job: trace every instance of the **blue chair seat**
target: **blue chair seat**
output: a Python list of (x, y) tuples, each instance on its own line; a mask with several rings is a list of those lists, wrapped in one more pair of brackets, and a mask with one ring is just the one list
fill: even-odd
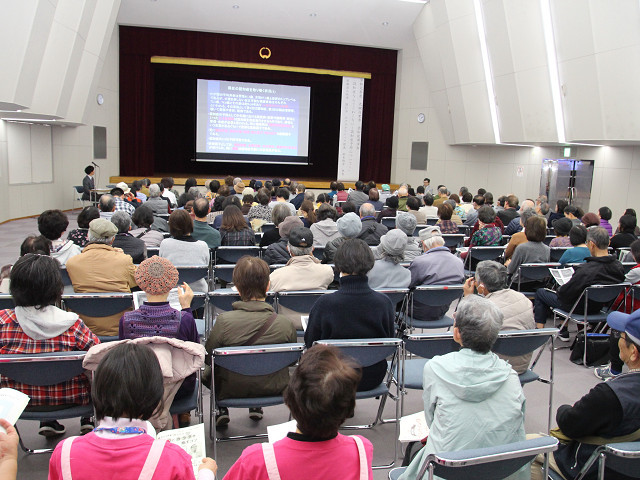
[(180, 399), (174, 400), (170, 408), (170, 414), (176, 414), (193, 411), (197, 409), (198, 403), (199, 389), (197, 382), (191, 395)]
[(529, 369), (526, 369), (528, 370), (518, 376), (520, 377), (519, 378), (521, 385), (535, 381), (539, 379), (540, 378), (538, 374)]
[(93, 416), (93, 407), (90, 403), (89, 405), (77, 406), (50, 411), (36, 411), (32, 412), (24, 410), (20, 417), (21, 420), (35, 420), (42, 421), (73, 418), (80, 417), (88, 417)]
[(221, 407), (234, 408), (251, 408), (256, 406), (256, 402), (259, 401), (259, 406), (264, 407), (278, 405), (284, 403), (282, 396), (273, 396), (269, 397), (247, 398), (236, 398), (217, 400), (216, 404)]
[(454, 322), (453, 318), (445, 315), (441, 318), (437, 320), (429, 321), (418, 320), (409, 318), (407, 322), (411, 327), (416, 328), (426, 329), (445, 328), (449, 328), (453, 326)]
[[(607, 311), (601, 310), (600, 312), (592, 314), (578, 314), (574, 312), (570, 315), (573, 320), (579, 322), (585, 322), (585, 318), (588, 323), (598, 323), (606, 321), (608, 313)], [(558, 308), (554, 308), (553, 313), (561, 316), (565, 318), (569, 316), (569, 311)]]
[(396, 480), (403, 474), (406, 469), (406, 467), (399, 467), (391, 470), (390, 469), (389, 475), (389, 479), (392, 480)]
[(389, 391), (387, 387), (383, 382), (381, 384), (374, 388), (370, 390), (359, 392), (356, 393), (356, 399), (363, 399), (379, 397), (379, 396), (386, 395)]
[(405, 388), (416, 389), (423, 389), (423, 375), (424, 367), (428, 360), (424, 358), (414, 358), (416, 359), (405, 360), (404, 367), (404, 384)]

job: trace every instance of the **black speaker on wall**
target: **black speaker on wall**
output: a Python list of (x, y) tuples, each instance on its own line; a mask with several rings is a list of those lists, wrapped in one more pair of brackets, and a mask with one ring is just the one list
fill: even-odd
[(411, 170), (427, 170), (428, 150), (429, 142), (412, 142), (411, 153)]
[(107, 159), (107, 143), (106, 141), (107, 131), (106, 127), (94, 126), (93, 129), (93, 135), (94, 159)]

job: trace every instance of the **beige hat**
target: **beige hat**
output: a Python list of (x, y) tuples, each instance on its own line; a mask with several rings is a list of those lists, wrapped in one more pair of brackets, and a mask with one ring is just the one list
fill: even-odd
[(421, 230), (420, 229), (419, 235), (420, 241), (424, 241), (435, 236), (441, 236), (442, 234), (439, 227), (437, 226), (427, 226), (427, 227)]
[(110, 221), (102, 218), (92, 220), (89, 224), (89, 232), (90, 236), (97, 238), (110, 238), (116, 235), (118, 231), (117, 227)]
[(240, 181), (233, 186), (235, 187), (233, 187), (236, 193), (242, 193), (245, 188), (244, 182)]
[(243, 196), (246, 195), (255, 195), (255, 192), (253, 188), (249, 187), (245, 187), (243, 191), (242, 192)]
[(124, 193), (125, 194), (126, 194), (130, 193), (130, 189), (126, 182), (118, 182), (120, 183), (116, 184), (116, 187), (122, 189)]

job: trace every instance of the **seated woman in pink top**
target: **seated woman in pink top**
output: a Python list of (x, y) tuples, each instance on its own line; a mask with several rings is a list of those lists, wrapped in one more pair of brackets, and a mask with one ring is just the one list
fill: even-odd
[[(48, 480), (86, 480), (96, 478), (126, 480), (191, 480), (195, 478), (190, 456), (180, 447), (167, 441), (157, 440), (146, 432), (154, 430), (147, 421), (160, 405), (164, 392), (163, 377), (157, 357), (148, 346), (126, 343), (114, 348), (105, 356), (96, 370), (92, 387), (92, 397), (99, 426), (83, 437), (71, 437), (58, 444), (50, 460)], [(198, 480), (213, 480), (217, 469), (216, 461), (204, 457), (198, 471)]]
[[(307, 480), (339, 478), (343, 480), (364, 480), (373, 478), (372, 467), (373, 445), (366, 439), (359, 436), (348, 437), (338, 433), (338, 429), (347, 418), (354, 415), (356, 389), (361, 377), (360, 371), (335, 347), (315, 345), (304, 354), (298, 366), (291, 376), (289, 384), (284, 393), (284, 400), (297, 424), (296, 432), (273, 444), (255, 444), (245, 449), (240, 457), (225, 476), (225, 480), (269, 480), (278, 477), (282, 480), (295, 480), (303, 478)], [(360, 467), (360, 457), (367, 460)]]

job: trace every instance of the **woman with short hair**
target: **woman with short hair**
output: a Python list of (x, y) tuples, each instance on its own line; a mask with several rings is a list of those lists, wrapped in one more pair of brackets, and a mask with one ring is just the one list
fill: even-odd
[(309, 227), (314, 237), (314, 247), (318, 246), (323, 247), (330, 241), (341, 236), (338, 230), (336, 222), (337, 218), (337, 213), (336, 209), (328, 204), (321, 204), (317, 211), (317, 221)]
[(164, 236), (160, 231), (154, 230), (151, 228), (155, 220), (153, 213), (147, 206), (142, 205), (134, 212), (131, 218), (132, 221), (138, 228), (128, 231), (133, 237), (141, 239), (147, 247), (159, 247), (161, 242), (164, 240)]
[(450, 204), (446, 203), (441, 203), (437, 208), (437, 212), (439, 219), (436, 223), (440, 228), (441, 234), (458, 234), (459, 232), (458, 226), (451, 220), (453, 213), (454, 209)]
[(372, 471), (373, 446), (370, 441), (361, 436), (349, 437), (340, 434), (338, 430), (345, 420), (353, 416), (355, 407), (356, 387), (360, 379), (359, 368), (334, 346), (316, 345), (305, 352), (293, 373), (284, 394), (284, 400), (297, 424), (297, 429), (272, 446), (274, 456), (265, 461), (265, 444), (255, 444), (245, 449), (240, 457), (226, 474), (225, 480), (253, 480), (271, 478), (266, 472), (275, 466), (281, 479), (302, 478), (308, 480), (340, 478), (346, 480), (363, 480), (373, 478)]
[(262, 188), (258, 190), (255, 198), (258, 204), (253, 206), (249, 209), (248, 216), (249, 221), (256, 219), (260, 219), (266, 222), (271, 222), (271, 210), (269, 206), (270, 201), (270, 197), (269, 193), (266, 189)]
[[(528, 263), (548, 263), (550, 260), (550, 248), (542, 242), (546, 237), (547, 226), (546, 219), (538, 214), (529, 218), (526, 222), (524, 229), (527, 240), (528, 241), (517, 246), (510, 261), (506, 264), (507, 268), (508, 274), (512, 276), (513, 283), (512, 284), (514, 289), (518, 289), (519, 273), (519, 266)], [(523, 276), (520, 280), (520, 287), (525, 290), (531, 291), (544, 286), (542, 282), (530, 279)]]
[(87, 206), (79, 213), (77, 220), (78, 228), (69, 232), (67, 236), (67, 240), (70, 240), (81, 248), (83, 248), (89, 243), (88, 238), (89, 223), (93, 220), (100, 217), (100, 211), (94, 206)]

